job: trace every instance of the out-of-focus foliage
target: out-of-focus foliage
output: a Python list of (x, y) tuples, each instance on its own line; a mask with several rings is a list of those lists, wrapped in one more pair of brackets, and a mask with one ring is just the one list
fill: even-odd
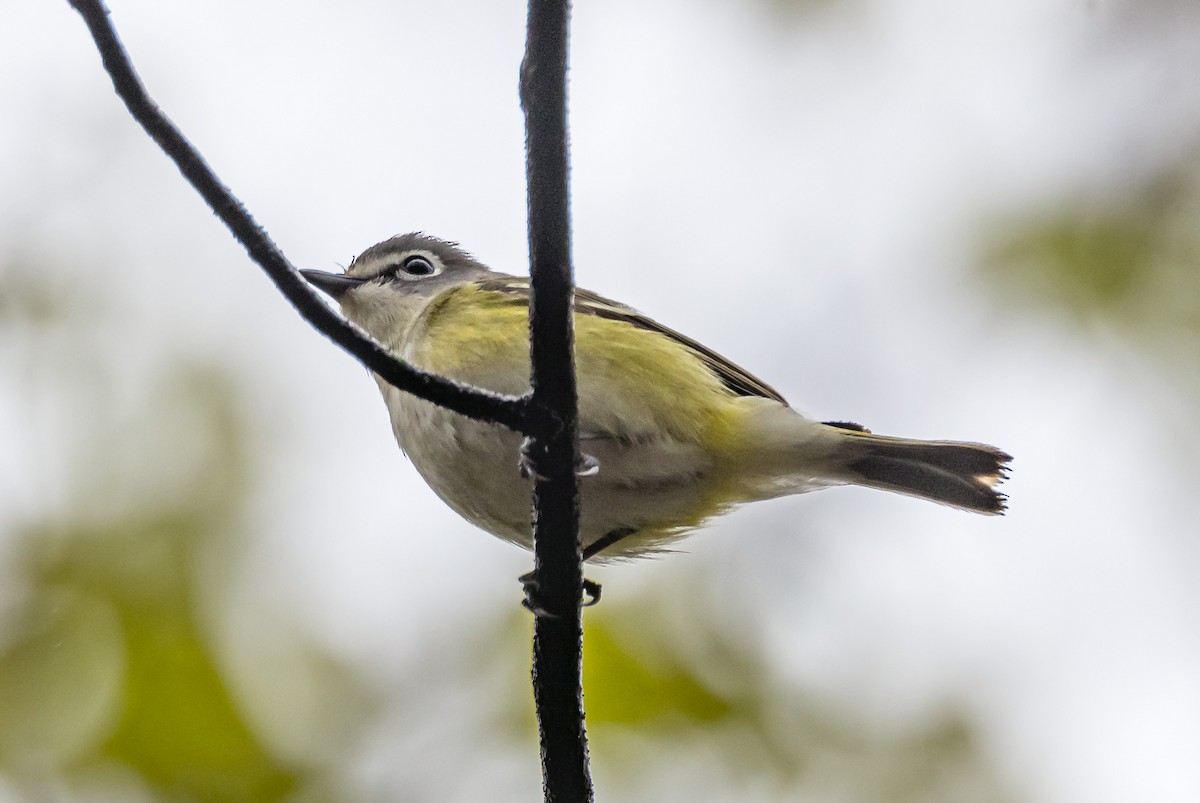
[[(43, 391), (74, 401), (61, 475), (36, 478), (62, 487), (40, 489), (61, 504), (18, 525), (5, 539), (10, 551), (3, 569), (7, 590), (0, 606), (0, 772), (32, 798), (65, 784), (87, 795), (207, 801), (269, 801), (283, 799), (304, 788), (312, 770), (280, 756), (248, 718), (211, 632), (216, 612), (210, 602), (231, 544), (243, 536), (243, 508), (254, 487), (253, 437), (237, 405), (238, 389), (220, 368), (191, 362), (182, 356), (158, 368), (144, 394), (120, 383), (118, 366), (91, 361), (88, 346), (110, 333), (96, 307), (88, 315), (66, 301), (79, 294), (54, 295), (54, 271), (31, 272), (8, 262), (4, 267), (0, 331), (8, 345), (20, 344), (25, 351), (13, 362), (25, 375), (31, 402)], [(47, 424), (32, 405), (24, 410), (29, 427)], [(334, 676), (324, 692), (336, 698), (346, 681)]]
[(1012, 295), (1022, 308), (1041, 307), (1055, 313), (1062, 312), (1083, 325), (1114, 325), (1130, 335), (1190, 341), (1192, 348), (1200, 344), (1200, 207), (1200, 154), (1194, 154), (1143, 184), (1094, 194), (1048, 211), (1045, 216), (1006, 224), (992, 236), (985, 265), (986, 277)]
[(733, 710), (733, 702), (709, 688), (697, 677), (685, 657), (668, 651), (630, 649), (620, 636), (619, 620), (612, 615), (589, 618), (585, 636), (585, 664), (587, 673), (588, 721), (594, 727), (616, 726), (685, 727), (717, 722), (730, 716)]
[[(584, 692), (593, 762), (612, 799), (642, 798), (646, 789), (651, 789), (704, 756), (718, 762), (749, 790), (775, 789), (779, 799), (873, 801), (896, 803), (1005, 803), (1015, 800), (978, 739), (970, 716), (953, 703), (900, 727), (862, 721), (815, 691), (800, 689), (773, 676), (767, 656), (729, 640), (729, 632), (700, 616), (693, 619), (645, 614), (665, 607), (652, 591), (619, 600), (610, 600), (585, 615)], [(507, 666), (504, 699), (509, 701), (496, 721), (498, 737), (507, 743), (536, 740), (526, 676), (516, 670), (512, 644), (528, 641), (529, 624), (524, 616), (515, 616), (489, 640), (477, 640), (475, 667)], [(689, 594), (687, 588), (674, 588), (673, 593)]]
[(774, 22), (780, 22), (798, 24), (812, 14), (818, 12), (841, 5), (846, 5), (845, 0), (759, 0), (765, 13), (763, 17)]

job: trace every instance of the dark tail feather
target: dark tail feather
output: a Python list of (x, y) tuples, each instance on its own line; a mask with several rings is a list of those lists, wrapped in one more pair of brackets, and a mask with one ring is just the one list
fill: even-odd
[(982, 444), (948, 441), (924, 441), (895, 438), (848, 430), (844, 433), (847, 477), (853, 483), (919, 497), (965, 510), (987, 514), (1003, 514), (1006, 506), (1006, 496), (995, 489), (1007, 476), (1010, 455), (994, 447)]

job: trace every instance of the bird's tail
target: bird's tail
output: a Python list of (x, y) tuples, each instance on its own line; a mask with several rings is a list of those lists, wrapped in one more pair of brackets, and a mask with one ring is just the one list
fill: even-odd
[(995, 489), (1007, 476), (1010, 455), (992, 446), (968, 442), (915, 440), (875, 435), (855, 425), (832, 422), (829, 424), (842, 430), (843, 442), (836, 452), (844, 480), (850, 483), (915, 496), (973, 512), (995, 515), (1005, 512), (1007, 497)]

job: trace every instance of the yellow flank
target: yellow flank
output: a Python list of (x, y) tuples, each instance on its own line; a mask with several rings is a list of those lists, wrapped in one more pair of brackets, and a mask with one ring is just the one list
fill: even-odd
[[(580, 431), (585, 434), (603, 434), (635, 441), (668, 435), (672, 440), (703, 445), (715, 456), (731, 456), (737, 449), (736, 430), (744, 408), (737, 398), (689, 348), (667, 336), (618, 320), (577, 313), (574, 318), (580, 405)], [(420, 343), (420, 349), (409, 349), (408, 357), (427, 370), (504, 393), (522, 393), (528, 389), (529, 357), (527, 304), (523, 298), (466, 284), (448, 291), (431, 303), (407, 340)]]

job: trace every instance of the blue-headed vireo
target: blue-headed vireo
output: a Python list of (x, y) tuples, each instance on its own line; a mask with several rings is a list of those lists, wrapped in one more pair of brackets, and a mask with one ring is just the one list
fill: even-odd
[[(853, 423), (814, 421), (793, 410), (777, 391), (710, 349), (617, 302), (577, 288), (574, 301), (575, 352), (579, 394), (581, 536), (585, 558), (599, 561), (650, 554), (735, 505), (844, 483), (899, 492), (982, 514), (1003, 513), (1006, 498), (994, 489), (1005, 476), (1010, 456), (995, 447), (976, 443), (912, 440), (876, 435)], [(454, 244), (418, 233), (398, 236), (371, 247), (354, 260), (344, 275), (304, 270), (307, 280), (337, 300), (346, 316), (404, 360), (424, 370), (504, 394), (519, 395), (529, 391), (528, 279), (491, 271)], [(465, 418), (379, 381), (396, 439), (423, 478), (452, 509), (485, 531), (527, 548), (531, 547), (531, 480), (519, 465), (520, 435), (506, 428)]]

